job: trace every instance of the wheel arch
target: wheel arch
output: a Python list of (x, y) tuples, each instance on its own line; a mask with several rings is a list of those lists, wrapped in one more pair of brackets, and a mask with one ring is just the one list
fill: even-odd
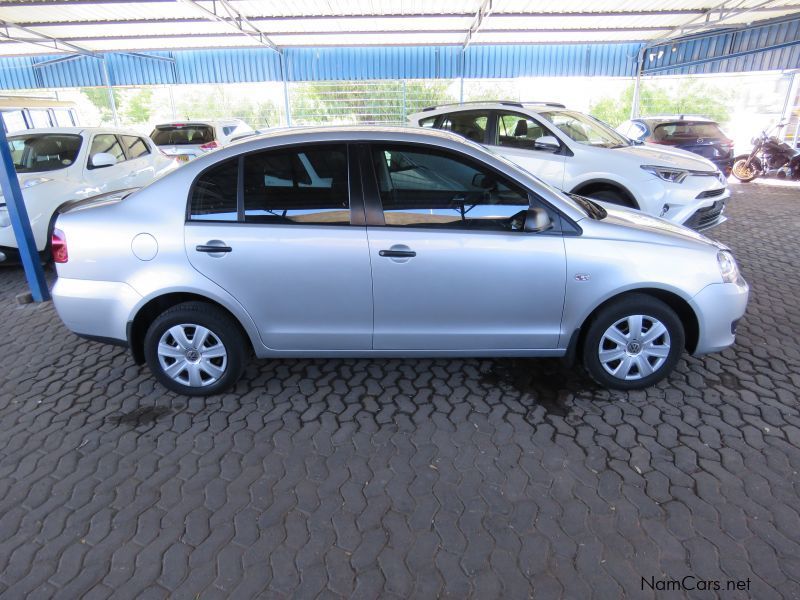
[(141, 364), (145, 363), (144, 348), (144, 337), (151, 323), (162, 313), (172, 307), (185, 302), (202, 302), (215, 307), (224, 312), (237, 324), (244, 339), (249, 341), (251, 350), (254, 350), (254, 339), (237, 315), (222, 303), (207, 296), (193, 292), (183, 291), (173, 291), (153, 297), (143, 304), (135, 313), (132, 318), (127, 324), (127, 337), (130, 350), (136, 363)]
[(582, 195), (587, 195), (596, 191), (612, 191), (620, 194), (630, 203), (631, 207), (640, 210), (640, 205), (632, 192), (625, 186), (614, 180), (603, 178), (594, 178), (581, 182), (572, 188), (571, 193)]
[(580, 358), (581, 349), (589, 326), (598, 313), (603, 309), (625, 297), (632, 295), (646, 295), (664, 302), (676, 313), (684, 328), (685, 338), (685, 349), (691, 354), (695, 352), (699, 339), (699, 321), (695, 312), (688, 301), (677, 293), (666, 289), (650, 288), (638, 288), (626, 290), (615, 294), (606, 299), (592, 309), (590, 313), (584, 318), (570, 341), (570, 347), (567, 351), (568, 356)]

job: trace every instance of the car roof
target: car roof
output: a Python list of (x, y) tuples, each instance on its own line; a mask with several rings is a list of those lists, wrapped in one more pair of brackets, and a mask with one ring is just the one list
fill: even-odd
[(655, 116), (639, 117), (633, 120), (642, 121), (652, 123), (683, 122), (694, 122), (715, 123), (717, 122), (704, 116), (686, 115), (657, 115)]
[(218, 120), (207, 120), (190, 119), (186, 120), (177, 120), (161, 123), (154, 125), (154, 128), (180, 126), (207, 126), (230, 125), (234, 125), (245, 124), (242, 120), (238, 119)]
[(469, 144), (474, 143), (459, 135), (448, 131), (406, 126), (367, 125), (359, 126), (303, 126), (288, 128), (275, 128), (263, 133), (257, 133), (237, 141), (233, 144), (248, 144), (262, 140), (280, 139), (285, 138), (290, 144), (293, 137), (302, 142), (304, 138), (312, 138), (318, 140), (333, 139), (345, 141), (374, 140), (384, 140), (393, 138), (404, 139), (423, 139), (427, 141), (434, 139), (439, 139)]
[(147, 137), (146, 134), (128, 129), (109, 127), (59, 127), (55, 128), (51, 127), (49, 128), (33, 128), (14, 131), (9, 133), (8, 136), (13, 136), (31, 134), (72, 134), (74, 135), (103, 133), (127, 135), (131, 135), (139, 137)]
[(499, 110), (512, 108), (523, 109), (528, 109), (536, 111), (568, 110), (564, 104), (556, 102), (542, 101), (472, 101), (474, 102), (454, 103), (443, 104), (427, 107), (420, 111), (409, 116), (408, 118), (423, 118), (426, 116), (433, 116), (449, 112), (458, 112), (479, 109), (484, 109)]

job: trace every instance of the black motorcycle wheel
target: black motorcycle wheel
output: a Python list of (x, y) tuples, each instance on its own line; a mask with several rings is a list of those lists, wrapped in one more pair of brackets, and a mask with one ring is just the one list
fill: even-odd
[(752, 182), (757, 176), (757, 171), (755, 167), (752, 163), (747, 167), (747, 158), (742, 158), (735, 161), (732, 168), (732, 173), (734, 177), (743, 183)]

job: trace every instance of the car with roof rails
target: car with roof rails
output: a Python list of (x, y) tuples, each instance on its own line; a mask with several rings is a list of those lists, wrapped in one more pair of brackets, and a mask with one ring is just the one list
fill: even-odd
[(52, 242), (57, 278), (52, 293), (56, 310), (70, 331), (92, 339), (130, 347), (135, 361), (144, 362), (166, 388), (192, 396), (219, 393), (234, 385), (252, 353), (261, 358), (342, 357), (561, 357), (581, 361), (591, 376), (604, 387), (630, 389), (650, 386), (669, 374), (686, 348), (693, 355), (718, 351), (732, 344), (749, 295), (730, 249), (689, 229), (630, 210), (563, 193), (508, 160), (463, 137), (446, 132), (405, 127), (332, 127), (276, 131), (240, 141), (190, 162), (142, 190), (89, 200), (59, 215)]
[(210, 151), (226, 145), (238, 137), (252, 133), (252, 128), (239, 118), (213, 121), (189, 121), (173, 122), (156, 125), (150, 135), (151, 139), (159, 148), (162, 153), (181, 162), (187, 162)]
[(644, 142), (682, 149), (699, 155), (713, 162), (724, 175), (729, 176), (734, 162), (734, 141), (727, 136), (716, 121), (700, 116), (672, 115), (640, 117), (623, 122), (616, 129), (620, 134), (639, 142)]
[(699, 230), (716, 226), (726, 220), (723, 211), (730, 194), (725, 176), (708, 160), (680, 149), (633, 141), (592, 116), (566, 108), (563, 104), (552, 102), (483, 101), (430, 107), (407, 118), (415, 126), (451, 131), (481, 144), (525, 168), (538, 177), (564, 191), (631, 208)]
[[(49, 246), (53, 224), (58, 211), (67, 204), (103, 193), (145, 186), (160, 176), (176, 168), (177, 162), (161, 154), (149, 138), (131, 130), (100, 127), (66, 127), (22, 130), (8, 136), (8, 142), (31, 226), (37, 250), (45, 260), (49, 259)], [(0, 192), (0, 263), (16, 263), (19, 259), (18, 246), (4, 198)]]

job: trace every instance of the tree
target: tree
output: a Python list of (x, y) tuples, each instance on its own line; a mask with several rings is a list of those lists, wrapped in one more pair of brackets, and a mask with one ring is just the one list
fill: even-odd
[(153, 93), (151, 89), (147, 88), (141, 88), (127, 95), (124, 108), (123, 115), (126, 122), (134, 124), (147, 123), (151, 117), (152, 111), (152, 99)]
[[(701, 79), (682, 79), (671, 92), (658, 82), (643, 81), (640, 90), (640, 112), (642, 116), (663, 114), (686, 115), (701, 115), (719, 122), (727, 121), (730, 114), (729, 103), (732, 99), (730, 93)], [(591, 105), (589, 113), (615, 127), (629, 118), (633, 100), (634, 84), (630, 84), (618, 98), (605, 97)]]
[[(101, 123), (109, 123), (113, 122), (113, 116), (107, 88), (103, 87), (97, 87), (93, 88), (81, 88), (81, 92), (98, 110), (100, 114)], [(122, 97), (120, 90), (112, 88), (113, 92), (114, 101), (119, 112), (122, 101)]]

